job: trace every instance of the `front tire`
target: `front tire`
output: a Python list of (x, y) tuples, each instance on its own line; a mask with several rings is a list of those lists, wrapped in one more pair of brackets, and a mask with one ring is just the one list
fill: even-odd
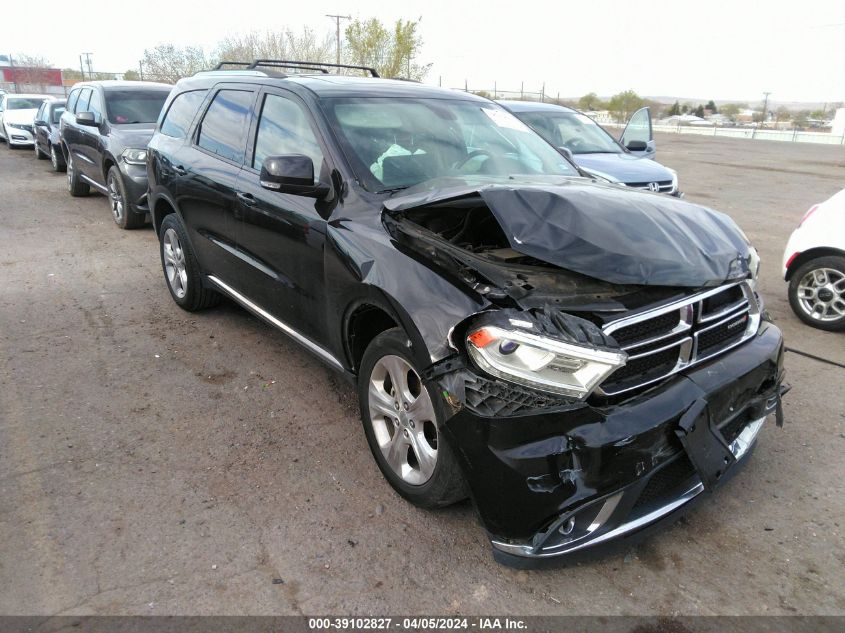
[(221, 296), (214, 290), (203, 287), (201, 270), (188, 240), (186, 230), (179, 216), (173, 213), (165, 216), (160, 228), (160, 255), (163, 269), (168, 288), (173, 299), (182, 309), (191, 312), (214, 306), (220, 302)]
[(55, 172), (64, 172), (66, 168), (65, 162), (63, 157), (60, 151), (55, 145), (51, 145), (50, 156), (52, 167)]
[(845, 330), (845, 257), (837, 256), (826, 256), (809, 261), (795, 271), (790, 280), (788, 293), (790, 305), (795, 314), (805, 323), (816, 328), (829, 331)]
[(117, 166), (111, 166), (108, 172), (107, 179), (108, 199), (113, 218), (116, 224), (121, 228), (125, 230), (136, 229), (142, 227), (145, 223), (145, 219), (143, 215), (133, 212), (127, 198), (122, 176)]
[(443, 436), (442, 424), (445, 417), (445, 408), (435, 389), (423, 381), (408, 351), (408, 337), (401, 329), (395, 328), (378, 335), (369, 345), (363, 357), (358, 382), (358, 394), (363, 425), (371, 451), (384, 477), (399, 494), (418, 507), (429, 508), (448, 506), (467, 497), (466, 485), (456, 459), (448, 443)]
[(68, 190), (71, 196), (76, 197), (83, 197), (89, 195), (90, 191), (90, 187), (88, 184), (81, 181), (75, 167), (74, 160), (70, 154), (67, 159), (67, 178)]

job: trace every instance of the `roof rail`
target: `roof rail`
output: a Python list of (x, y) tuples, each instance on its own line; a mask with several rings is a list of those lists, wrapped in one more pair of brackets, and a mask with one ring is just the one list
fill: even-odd
[(245, 68), (250, 66), (251, 62), (229, 61), (224, 60), (218, 63), (213, 70), (222, 70), (224, 66), (241, 66)]
[(305, 68), (310, 70), (317, 69), (325, 73), (328, 72), (323, 68), (340, 68), (360, 70), (367, 72), (374, 78), (379, 78), (378, 72), (372, 67), (358, 65), (340, 64), (309, 61), (280, 60), (266, 59), (257, 59), (246, 67), (249, 69), (255, 69), (259, 66), (272, 66), (294, 68)]

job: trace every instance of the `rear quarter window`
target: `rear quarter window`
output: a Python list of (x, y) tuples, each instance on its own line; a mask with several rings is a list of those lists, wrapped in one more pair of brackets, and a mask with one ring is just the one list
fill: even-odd
[(186, 138), (188, 131), (199, 107), (207, 94), (206, 90), (187, 91), (176, 96), (170, 105), (159, 130), (161, 134), (178, 139)]

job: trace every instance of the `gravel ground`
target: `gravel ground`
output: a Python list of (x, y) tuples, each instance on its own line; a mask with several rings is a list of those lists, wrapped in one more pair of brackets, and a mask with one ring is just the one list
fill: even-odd
[[(152, 229), (124, 232), (114, 226), (102, 196), (74, 199), (66, 193), (64, 178), (25, 150), (0, 149), (0, 614), (493, 614), (845, 614), (845, 461), (845, 371), (795, 354), (787, 354), (788, 381), (795, 387), (786, 399), (786, 428), (765, 427), (757, 451), (747, 469), (679, 523), (629, 551), (556, 571), (516, 571), (497, 565), (469, 504), (434, 512), (414, 509), (390, 490), (369, 454), (350, 388), (286, 338), (230, 303), (200, 314), (185, 314), (172, 303), (164, 284)], [(669, 135), (658, 137), (659, 159), (678, 170), (687, 198), (730, 213), (758, 246), (763, 258), (762, 291), (790, 346), (845, 363), (845, 335), (810, 330), (790, 314), (780, 273), (782, 246), (806, 208), (843, 187), (845, 148)]]

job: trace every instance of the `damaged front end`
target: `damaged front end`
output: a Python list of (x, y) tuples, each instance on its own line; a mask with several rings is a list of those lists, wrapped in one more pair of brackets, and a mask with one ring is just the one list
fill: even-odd
[(494, 186), (410, 195), (391, 201), (383, 220), (398, 247), (488, 303), (488, 308), (453, 325), (449, 341), (454, 354), (431, 366), (425, 376), (443, 396), (451, 412), (442, 429), (455, 450), (498, 559), (510, 563), (561, 556), (637, 533), (674, 513), (704, 491), (714, 489), (736, 471), (752, 447), (767, 415), (780, 412), (783, 343), (779, 330), (766, 320), (753, 286), (754, 252), (729, 218), (700, 207), (645, 194), (640, 197), (577, 184), (552, 188)]

